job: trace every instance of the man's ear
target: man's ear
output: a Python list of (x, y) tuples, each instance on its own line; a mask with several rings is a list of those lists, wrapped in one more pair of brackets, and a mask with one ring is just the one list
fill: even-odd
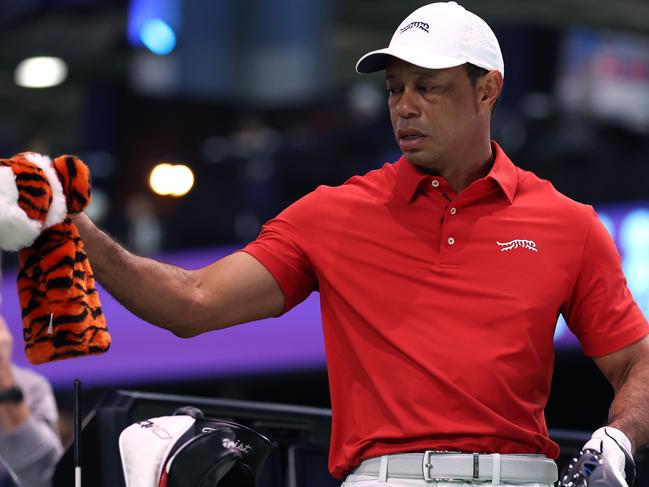
[(477, 80), (476, 91), (478, 96), (477, 100), (480, 110), (485, 110), (489, 113), (491, 113), (500, 96), (502, 89), (504, 80), (502, 74), (496, 70), (492, 70)]

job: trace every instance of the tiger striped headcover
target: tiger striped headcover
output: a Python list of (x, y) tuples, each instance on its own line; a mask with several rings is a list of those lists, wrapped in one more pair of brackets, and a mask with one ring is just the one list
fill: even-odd
[(103, 352), (109, 349), (110, 339), (94, 282), (93, 274), (77, 229), (66, 215), (81, 212), (90, 203), (90, 177), (88, 167), (75, 156), (62, 156), (51, 161), (48, 157), (33, 153), (21, 153), (9, 159), (0, 159), (0, 248), (7, 250), (20, 250), (19, 257), (18, 289), (23, 318), (25, 350), (30, 363), (36, 364), (76, 356)]

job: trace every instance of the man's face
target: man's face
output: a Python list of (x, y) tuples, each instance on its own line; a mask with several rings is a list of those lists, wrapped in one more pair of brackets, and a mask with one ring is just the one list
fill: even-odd
[(467, 147), (484, 126), (481, 122), (475, 90), (470, 81), (464, 66), (437, 70), (421, 68), (401, 60), (394, 58), (389, 64), (386, 70), (386, 81), (389, 94), (389, 110), (394, 133), (401, 150), (411, 163), (429, 170), (440, 171), (454, 163), (455, 159), (461, 158)]

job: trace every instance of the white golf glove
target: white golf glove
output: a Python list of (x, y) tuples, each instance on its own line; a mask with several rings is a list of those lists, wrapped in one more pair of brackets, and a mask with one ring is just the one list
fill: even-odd
[(635, 465), (633, 460), (631, 443), (627, 436), (620, 430), (609, 426), (605, 426), (595, 431), (589, 441), (583, 446), (582, 450), (591, 449), (601, 453), (604, 458), (612, 467), (617, 469), (627, 481), (631, 485), (635, 477)]

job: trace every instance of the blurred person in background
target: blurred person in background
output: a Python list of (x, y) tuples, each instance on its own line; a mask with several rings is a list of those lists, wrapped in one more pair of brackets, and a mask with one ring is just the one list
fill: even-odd
[(558, 445), (549, 438), (544, 415), (553, 369), (553, 336), (560, 312), (616, 391), (607, 426), (598, 429), (585, 447), (602, 454), (617, 476), (633, 483), (633, 451), (649, 441), (649, 326), (626, 286), (616, 248), (593, 209), (564, 197), (549, 183), (515, 166), (491, 136), (491, 117), (504, 83), (504, 64), (498, 42), (489, 25), (454, 2), (429, 4), (411, 13), (396, 30), (388, 48), (369, 53), (358, 60), (357, 71), (367, 73), (385, 70), (389, 113), (402, 158), (337, 187), (321, 186), (265, 224), (255, 242), (205, 268), (190, 271), (133, 255), (100, 230), (83, 214), (76, 219), (98, 280), (131, 311), (150, 322), (184, 337), (285, 313), (315, 291), (320, 293), (332, 407), (332, 428), (329, 468), (334, 477), (347, 479), (343, 485), (428, 485), (431, 480), (500, 485), (550, 486), (557, 478)]
[(33, 371), (16, 366), (11, 361), (13, 338), (3, 317), (0, 314), (0, 457), (15, 474), (23, 487), (45, 487), (51, 485), (51, 479), (56, 465), (62, 453), (62, 447), (57, 429), (58, 415), (56, 403), (51, 386), (45, 378)]

